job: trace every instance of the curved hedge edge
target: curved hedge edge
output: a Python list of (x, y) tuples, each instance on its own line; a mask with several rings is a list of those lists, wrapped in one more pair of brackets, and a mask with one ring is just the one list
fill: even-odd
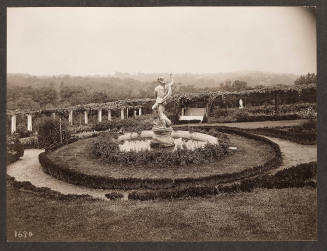
[[(178, 184), (192, 181), (199, 185), (201, 181), (205, 181), (212, 184), (219, 184), (228, 183), (234, 180), (248, 178), (252, 176), (261, 174), (267, 171), (280, 166), (282, 162), (282, 155), (280, 150), (279, 145), (267, 138), (257, 135), (249, 133), (243, 130), (238, 128), (226, 127), (215, 127), (215, 129), (221, 132), (226, 133), (234, 134), (252, 139), (266, 143), (270, 145), (273, 149), (275, 153), (275, 157), (268, 161), (263, 165), (261, 165), (246, 169), (240, 172), (229, 173), (227, 174), (213, 175), (196, 179), (187, 178), (175, 180), (175, 184), (178, 185)], [(207, 126), (203, 126), (202, 129), (210, 130), (213, 127)], [(193, 129), (193, 126), (187, 128)]]
[(105, 197), (111, 200), (121, 199), (125, 196), (121, 193), (117, 192), (112, 192), (105, 194)]
[(158, 179), (154, 179), (122, 178), (118, 179), (110, 177), (104, 177), (96, 175), (91, 175), (83, 174), (74, 170), (69, 169), (65, 164), (61, 165), (55, 163), (49, 159), (46, 152), (41, 153), (39, 156), (39, 161), (44, 172), (58, 179), (72, 184), (84, 186), (91, 188), (110, 189), (121, 189), (125, 190), (132, 189), (141, 189), (141, 188), (158, 190), (159, 189), (180, 188), (197, 185), (209, 184), (214, 185), (226, 183), (260, 174), (266, 171), (280, 166), (282, 158), (279, 146), (275, 143), (268, 139), (263, 137), (245, 132), (238, 129), (219, 127), (221, 128), (215, 128), (221, 131), (225, 131), (264, 142), (272, 146), (275, 152), (275, 157), (268, 161), (263, 165), (257, 166), (238, 172), (195, 178), (186, 178), (172, 179), (168, 178)]
[(6, 178), (7, 181), (13, 188), (24, 191), (28, 191), (34, 193), (43, 197), (53, 199), (65, 201), (70, 200), (68, 201), (80, 198), (84, 198), (90, 200), (97, 200), (89, 195), (87, 195), (63, 194), (59, 192), (49, 189), (51, 188), (43, 187), (38, 187), (34, 186), (31, 182), (26, 181), (20, 182), (22, 181), (17, 181), (14, 177), (7, 175)]
[(224, 193), (252, 192), (255, 188), (278, 189), (296, 187), (303, 187), (308, 186), (314, 188), (317, 186), (316, 181), (313, 180), (317, 172), (317, 162), (310, 162), (291, 167), (280, 171), (273, 175), (266, 175), (248, 179), (240, 182), (236, 182), (232, 184), (213, 186), (206, 186), (190, 187), (182, 189), (174, 189), (154, 191), (139, 192), (137, 191), (132, 192), (128, 195), (128, 199), (135, 200), (139, 200), (170, 199), (193, 197), (206, 197), (212, 195), (216, 195)]
[(277, 129), (273, 128), (260, 128), (256, 129), (245, 129), (249, 132), (267, 136), (275, 137), (293, 142), (300, 144), (307, 145), (313, 145), (317, 144), (317, 135), (313, 134), (305, 133), (297, 133), (285, 131), (281, 131)]

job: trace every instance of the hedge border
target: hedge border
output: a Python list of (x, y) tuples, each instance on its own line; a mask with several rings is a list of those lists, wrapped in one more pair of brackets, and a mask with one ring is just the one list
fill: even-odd
[[(48, 158), (47, 152), (44, 152), (39, 155), (39, 161), (44, 172), (58, 179), (72, 184), (85, 186), (90, 188), (109, 189), (120, 189), (124, 190), (133, 189), (154, 189), (152, 190), (175, 188), (183, 188), (197, 185), (210, 184), (221, 184), (231, 182), (237, 180), (251, 177), (260, 174), (269, 170), (280, 166), (282, 159), (281, 151), (278, 145), (270, 140), (261, 136), (251, 134), (236, 128), (222, 127), (217, 127), (216, 130), (224, 132), (237, 134), (237, 135), (261, 141), (271, 145), (275, 152), (275, 156), (264, 164), (246, 169), (240, 172), (229, 173), (225, 174), (213, 175), (197, 178), (189, 178), (169, 179), (171, 178), (156, 179), (120, 178), (118, 179), (110, 177), (104, 177), (97, 175), (88, 175), (69, 169), (69, 167), (65, 165), (59, 165)], [(207, 127), (205, 126), (201, 129), (211, 129), (212, 127)]]
[(15, 189), (23, 191), (28, 191), (34, 193), (34, 194), (42, 196), (46, 198), (54, 199), (63, 201), (72, 200), (80, 198), (82, 198), (90, 200), (97, 200), (91, 196), (86, 194), (82, 195), (70, 194), (63, 194), (46, 187), (38, 187), (34, 186), (31, 182), (27, 181), (17, 181), (14, 177), (7, 175), (6, 177), (7, 183)]
[(270, 189), (278, 189), (294, 187), (302, 187), (309, 186), (315, 188), (317, 187), (317, 183), (311, 179), (316, 176), (317, 170), (317, 162), (308, 162), (310, 163), (305, 163), (282, 170), (273, 175), (265, 175), (247, 179), (237, 182), (231, 184), (214, 186), (206, 186), (190, 187), (182, 189), (175, 189), (152, 191), (136, 191), (132, 192), (128, 195), (128, 199), (145, 201), (143, 200), (168, 199), (173, 199), (193, 197), (204, 197), (226, 193), (251, 192), (255, 189), (259, 188)]
[(251, 132), (267, 136), (275, 137), (293, 142), (300, 144), (307, 145), (313, 145), (317, 144), (317, 135), (308, 133), (303, 133), (297, 132), (299, 133), (278, 130), (277, 128), (259, 128), (255, 129), (247, 129), (248, 132)]

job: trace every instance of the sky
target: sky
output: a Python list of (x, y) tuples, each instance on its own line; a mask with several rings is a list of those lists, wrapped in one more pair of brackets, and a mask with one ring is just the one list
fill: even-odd
[(259, 71), (304, 74), (311, 72), (316, 73), (316, 19), (307, 8), (303, 7), (120, 7), (91, 8), (30, 7), (26, 8), (7, 8), (7, 73), (26, 73), (34, 75), (55, 75), (59, 74), (82, 75), (91, 75), (95, 74), (106, 75), (116, 72), (142, 73), (167, 72), (212, 73), (242, 71)]

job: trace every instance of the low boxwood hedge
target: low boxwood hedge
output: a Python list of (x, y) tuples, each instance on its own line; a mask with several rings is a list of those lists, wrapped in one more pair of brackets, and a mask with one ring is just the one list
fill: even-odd
[(172, 199), (176, 198), (199, 197), (204, 197), (212, 195), (216, 195), (222, 193), (250, 192), (257, 188), (278, 189), (292, 187), (300, 187), (309, 186), (315, 188), (316, 186), (316, 182), (312, 180), (316, 176), (317, 170), (317, 162), (310, 162), (291, 167), (280, 171), (273, 175), (263, 175), (253, 178), (243, 180), (233, 184), (213, 186), (199, 186), (177, 189), (173, 189), (153, 191), (136, 191), (132, 192), (128, 195), (128, 199), (137, 200)]
[(287, 127), (267, 128), (249, 129), (246, 131), (252, 132), (263, 135), (280, 138), (283, 139), (300, 144), (309, 145), (317, 144), (317, 130), (316, 126), (317, 122), (314, 120), (310, 120), (298, 126)]
[[(86, 175), (70, 168), (63, 163), (59, 164), (49, 159), (47, 151), (39, 155), (39, 160), (44, 171), (46, 173), (61, 180), (77, 185), (81, 185), (93, 188), (112, 189), (136, 189), (140, 188), (155, 189), (182, 188), (208, 184), (212, 185), (216, 185), (234, 181), (239, 179), (246, 178), (266, 172), (266, 171), (280, 166), (282, 158), (279, 146), (273, 142), (263, 137), (245, 132), (239, 129), (235, 129), (226, 127), (224, 128), (217, 128), (218, 131), (238, 134), (238, 135), (262, 141), (272, 146), (275, 153), (274, 157), (262, 165), (252, 167), (240, 172), (229, 173), (196, 178), (180, 178), (176, 179), (170, 178), (161, 179), (151, 178), (144, 179), (132, 178), (120, 178), (106, 177), (94, 175)], [(210, 130), (211, 126), (203, 129), (204, 130)]]
[(91, 200), (95, 200), (95, 199), (88, 195), (83, 195), (67, 194), (67, 195), (54, 191), (49, 188), (45, 187), (36, 187), (32, 184), (29, 182), (25, 181), (21, 182), (16, 180), (15, 178), (8, 175), (7, 174), (6, 180), (7, 178), (7, 183), (14, 188), (19, 190), (32, 192), (40, 196), (47, 198), (65, 201), (70, 201), (75, 199), (82, 198)]
[(95, 156), (101, 158), (104, 162), (137, 167), (155, 167), (164, 168), (179, 167), (194, 164), (211, 163), (224, 157), (227, 153), (228, 145), (221, 141), (219, 145), (211, 144), (207, 144), (204, 146), (193, 150), (185, 149), (178, 149), (174, 151), (163, 149), (159, 149), (151, 151), (142, 151), (136, 152), (132, 151), (128, 152), (119, 151), (119, 143), (109, 134), (97, 138), (93, 146), (93, 150), (92, 151)]

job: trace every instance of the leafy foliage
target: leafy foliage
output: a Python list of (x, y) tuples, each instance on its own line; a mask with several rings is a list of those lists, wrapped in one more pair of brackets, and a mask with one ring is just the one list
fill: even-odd
[(136, 118), (138, 119), (131, 118), (120, 120), (105, 121), (105, 122), (98, 123), (92, 128), (96, 131), (103, 131), (108, 130), (113, 131), (117, 131), (124, 132), (122, 131), (139, 132), (145, 130), (150, 130), (152, 127), (152, 118), (148, 116), (144, 116), (140, 117)]
[(7, 158), (7, 164), (9, 164), (13, 162), (18, 160), (19, 158), (23, 156), (24, 152), (24, 149), (17, 136), (17, 135), (14, 134), (14, 135), (7, 136)]
[(303, 85), (314, 84), (312, 83), (317, 84), (317, 75), (313, 73), (309, 73), (306, 75), (302, 75), (297, 79), (294, 81), (295, 86), (296, 85)]
[(207, 144), (203, 147), (198, 148), (194, 150), (180, 149), (173, 151), (168, 151), (164, 149), (157, 149), (152, 151), (126, 152), (120, 152), (118, 143), (113, 139), (112, 135), (108, 134), (104, 136), (98, 137), (94, 143), (93, 152), (97, 157), (101, 157), (105, 162), (112, 163), (116, 163), (120, 165), (143, 166), (166, 168), (193, 164), (208, 163), (212, 162), (221, 158), (227, 153), (227, 144), (214, 145), (212, 144)]
[(48, 150), (56, 146), (56, 145), (68, 143), (70, 138), (70, 134), (67, 128), (67, 124), (62, 122), (60, 127), (60, 122), (59, 120), (55, 120), (51, 118), (43, 118), (41, 122), (40, 123), (38, 130), (38, 140), (40, 147), (44, 147), (47, 151)]

